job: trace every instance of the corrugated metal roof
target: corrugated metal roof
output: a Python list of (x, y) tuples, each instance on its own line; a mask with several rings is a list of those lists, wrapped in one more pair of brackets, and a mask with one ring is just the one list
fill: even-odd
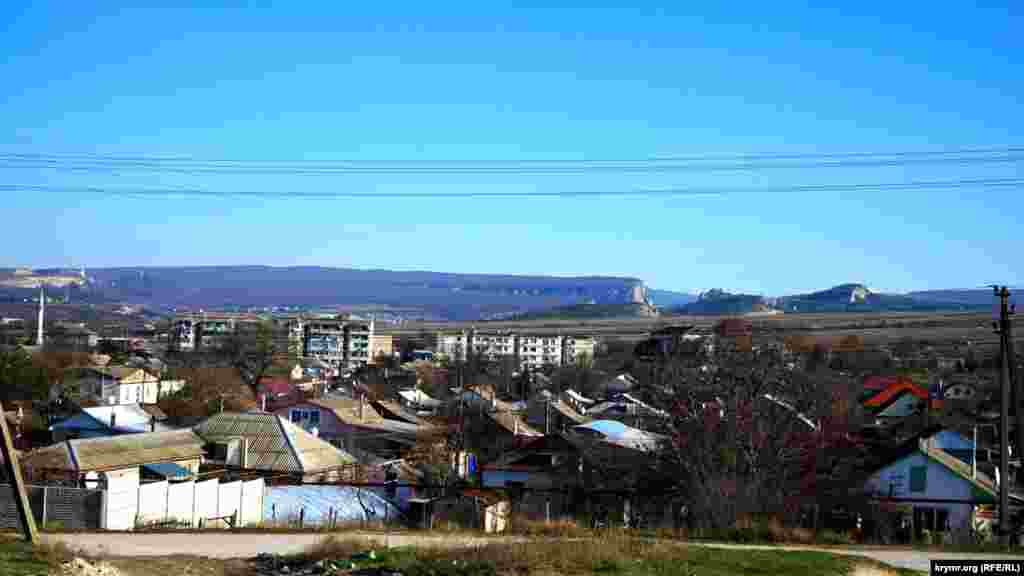
[(72, 429), (110, 429), (111, 415), (115, 415), (113, 431), (125, 433), (135, 433), (155, 431), (159, 432), (172, 430), (173, 429), (160, 423), (156, 424), (155, 430), (151, 430), (152, 416), (136, 404), (123, 404), (83, 408), (80, 414), (51, 426), (51, 430)]
[(378, 424), (383, 423), (385, 420), (372, 406), (371, 402), (367, 400), (363, 408), (363, 418), (360, 420), (360, 399), (334, 398), (329, 399), (319, 399), (309, 400), (304, 403), (316, 405), (332, 411), (340, 421), (350, 425), (355, 425)]
[(161, 463), (145, 465), (142, 467), (167, 479), (181, 479), (188, 478), (193, 476), (190, 470), (175, 463)]
[(38, 469), (53, 469), (83, 471), (103, 471), (164, 462), (173, 462), (197, 458), (203, 455), (203, 440), (190, 430), (174, 430), (176, 431), (132, 434), (108, 437), (70, 440), (41, 449), (26, 456), (26, 465)]
[(282, 417), (272, 414), (250, 413), (222, 413), (211, 417), (194, 428), (195, 432), (208, 442), (225, 442), (235, 438), (246, 438), (248, 443), (246, 468), (287, 472), (311, 473), (338, 468), (355, 462), (354, 458), (330, 444), (306, 432)]

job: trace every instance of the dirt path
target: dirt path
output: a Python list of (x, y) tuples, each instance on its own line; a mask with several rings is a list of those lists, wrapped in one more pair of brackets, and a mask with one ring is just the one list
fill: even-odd
[[(73, 549), (89, 554), (126, 557), (195, 556), (224, 559), (253, 557), (262, 552), (285, 554), (299, 553), (323, 539), (325, 535), (306, 533), (291, 534), (285, 533), (167, 533), (151, 534), (113, 533), (43, 534), (44, 542), (61, 542)], [(680, 543), (680, 545), (719, 548), (723, 550), (755, 550), (819, 551), (874, 559), (896, 567), (928, 572), (931, 559), (986, 559), (1009, 558), (1024, 560), (1024, 555), (970, 554), (926, 551), (902, 548), (867, 548), (845, 547), (827, 548), (795, 546), (762, 546), (723, 544)], [(512, 543), (525, 542), (525, 537), (487, 538), (458, 535), (432, 536), (417, 534), (398, 534), (392, 535), (343, 533), (341, 537), (365, 539), (369, 546), (425, 546), (458, 547), (474, 546), (497, 542)]]

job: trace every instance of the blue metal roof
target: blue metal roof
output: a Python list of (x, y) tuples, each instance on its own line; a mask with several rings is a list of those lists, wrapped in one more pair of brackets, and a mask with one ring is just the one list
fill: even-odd
[(608, 437), (620, 437), (627, 434), (631, 429), (623, 423), (612, 420), (597, 420), (589, 423), (577, 426), (574, 428), (583, 428), (593, 430), (602, 434)]
[(192, 476), (192, 473), (186, 468), (174, 463), (160, 463), (158, 464), (149, 464), (143, 465), (143, 468), (164, 477), (168, 479), (187, 478)]

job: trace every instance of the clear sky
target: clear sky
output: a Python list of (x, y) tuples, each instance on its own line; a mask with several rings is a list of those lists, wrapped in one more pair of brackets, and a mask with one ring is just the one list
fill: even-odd
[[(252, 160), (474, 160), (643, 158), (655, 156), (887, 151), (1024, 145), (1023, 6), (1019, 3), (847, 3), (841, 10), (824, 4), (666, 2), (670, 9), (633, 1), (620, 8), (540, 3), (284, 2), (245, 8), (149, 8), (88, 2), (5, 3), (0, 8), (0, 152), (187, 156)], [(3, 191), (0, 266), (270, 264), (499, 273), (636, 276), (656, 288), (691, 291), (715, 287), (773, 295), (815, 290), (852, 280), (890, 291), (1024, 283), (1021, 189), (960, 189), (948, 191), (738, 194), (709, 197), (450, 199), (139, 198), (51, 192)], [(231, 175), (26, 169), (0, 163), (0, 184), (270, 191), (431, 192), (603, 190), (692, 186), (739, 187), (1024, 176), (1021, 164), (782, 170), (750, 172), (546, 175)]]

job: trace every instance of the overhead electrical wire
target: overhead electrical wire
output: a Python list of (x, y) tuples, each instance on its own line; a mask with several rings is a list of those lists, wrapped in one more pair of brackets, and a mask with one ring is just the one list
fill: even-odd
[(110, 155), (94, 153), (72, 153), (0, 152), (0, 160), (22, 161), (37, 160), (70, 161), (74, 160), (108, 163), (144, 163), (229, 164), (252, 165), (268, 164), (287, 165), (385, 165), (406, 164), (415, 166), (438, 165), (507, 165), (530, 164), (667, 163), (721, 161), (809, 160), (899, 157), (935, 157), (955, 155), (1000, 155), (1024, 153), (1024, 145), (980, 148), (954, 148), (942, 150), (867, 151), (830, 153), (771, 153), (728, 155), (655, 156), (647, 157), (595, 159), (554, 159), (550, 158), (518, 159), (361, 159), (315, 160), (296, 159), (286, 160), (267, 160), (218, 158), (206, 158), (190, 156)]
[(699, 163), (608, 163), (520, 165), (382, 165), (359, 164), (328, 166), (279, 166), (255, 164), (233, 165), (157, 163), (146, 161), (124, 161), (112, 162), (45, 159), (26, 161), (11, 161), (0, 157), (0, 169), (24, 169), (81, 172), (138, 172), (184, 174), (239, 174), (262, 175), (459, 175), (542, 175), (608, 173), (635, 174), (639, 173), (714, 172), (742, 172), (763, 170), (898, 167), (921, 165), (962, 166), (982, 164), (1014, 163), (1024, 161), (1024, 152), (994, 155), (943, 157), (921, 157), (797, 160), (764, 162), (738, 161), (729, 162), (719, 161)]
[(881, 183), (827, 184), (745, 187), (685, 187), (614, 190), (538, 191), (480, 192), (420, 192), (272, 191), (210, 190), (190, 188), (114, 188), (102, 186), (71, 186), (28, 184), (0, 184), (0, 192), (30, 192), (56, 194), (93, 194), (113, 196), (152, 197), (173, 196), (193, 196), (219, 198), (239, 197), (300, 199), (367, 198), (439, 198), (462, 199), (513, 198), (563, 198), (627, 196), (662, 197), (685, 196), (722, 196), (742, 194), (815, 193), (850, 192), (889, 192), (935, 190), (953, 190), (975, 188), (1003, 188), (1024, 187), (1024, 178), (980, 178), (937, 181), (918, 181)]

